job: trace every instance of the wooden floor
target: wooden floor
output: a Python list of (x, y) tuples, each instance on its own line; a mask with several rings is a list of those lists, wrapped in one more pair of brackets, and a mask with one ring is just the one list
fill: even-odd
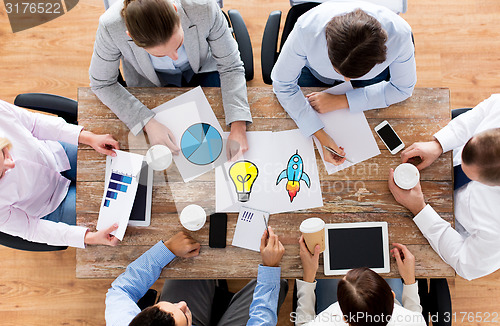
[[(418, 79), (417, 87), (449, 87), (451, 91), (452, 108), (473, 106), (493, 93), (500, 92), (500, 30), (498, 26), (500, 7), (498, 0), (409, 0), (408, 13), (403, 16), (412, 26), (415, 38)], [(18, 93), (29, 92), (46, 92), (76, 98), (76, 87), (88, 85), (88, 70), (98, 18), (103, 11), (102, 0), (81, 0), (77, 6), (64, 16), (36, 28), (12, 34), (4, 7), (0, 6), (0, 98), (11, 103)], [(104, 300), (106, 291), (112, 280), (83, 280), (75, 278), (75, 249), (57, 253), (26, 253), (0, 247), (0, 325), (104, 325)], [(480, 317), (487, 313), (500, 312), (500, 271), (489, 276), (470, 282), (457, 278), (452, 286), (453, 305), (457, 324), (477, 325), (481, 324), (478, 318), (467, 318), (477, 313)], [(253, 43), (256, 73), (251, 85), (262, 85), (260, 70), (260, 46), (262, 34), (268, 13), (276, 9), (287, 12), (288, 0), (224, 0), (225, 9), (238, 9), (245, 20)], [(290, 325), (287, 316), (291, 309), (288, 299), (280, 315), (280, 325)], [(231, 284), (232, 289), (241, 286), (240, 282)], [(161, 288), (161, 280), (156, 286)]]

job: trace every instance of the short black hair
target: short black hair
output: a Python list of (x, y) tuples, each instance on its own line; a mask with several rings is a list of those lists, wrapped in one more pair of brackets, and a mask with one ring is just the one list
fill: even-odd
[(361, 77), (370, 71), (376, 64), (383, 63), (386, 59), (387, 48), (385, 44), (387, 40), (387, 34), (383, 29), (380, 22), (360, 9), (357, 9), (349, 13), (342, 15), (333, 17), (328, 23), (325, 30), (329, 58), (334, 68), (343, 76), (349, 78), (357, 78)]
[(131, 322), (128, 326), (175, 326), (175, 320), (170, 312), (166, 312), (162, 310), (156, 306), (150, 306), (141, 311)]
[(492, 128), (473, 136), (465, 145), (462, 152), (462, 162), (468, 165), (473, 165), (477, 167), (479, 172), (479, 181), (491, 185), (500, 185), (500, 128)]

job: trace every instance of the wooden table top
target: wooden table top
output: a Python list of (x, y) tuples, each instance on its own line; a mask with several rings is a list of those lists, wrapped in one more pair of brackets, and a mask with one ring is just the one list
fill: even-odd
[[(300, 278), (302, 274), (298, 243), (300, 222), (309, 217), (320, 217), (327, 223), (337, 223), (375, 221), (386, 221), (389, 225), (389, 243), (397, 242), (406, 244), (416, 258), (416, 277), (455, 277), (455, 272), (433, 250), (412, 220), (413, 215), (394, 200), (387, 185), (389, 167), (396, 167), (400, 162), (399, 154), (392, 156), (377, 136), (374, 136), (382, 154), (331, 175), (327, 174), (317, 151), (316, 153), (324, 203), (324, 207), (272, 215), (270, 224), (279, 236), (286, 250), (281, 265), (283, 278)], [(151, 225), (147, 227), (128, 227), (124, 239), (117, 247), (93, 246), (77, 250), (76, 277), (81, 278), (114, 278), (123, 272), (128, 265), (160, 240), (166, 240), (182, 229), (177, 213), (188, 204), (196, 203), (204, 207), (207, 212), (213, 212), (215, 205), (215, 193), (214, 170), (188, 183), (184, 183), (174, 163), (166, 172), (155, 172), (154, 181)], [(450, 122), (449, 90), (441, 88), (417, 88), (408, 100), (384, 109), (365, 111), (371, 129), (384, 120), (388, 120), (408, 147), (414, 142), (431, 140), (433, 134)], [(175, 278), (252, 278), (257, 276), (257, 267), (261, 260), (259, 253), (231, 246), (237, 217), (236, 212), (228, 215), (227, 236), (227, 247), (223, 249), (208, 248), (209, 219), (201, 230), (190, 234), (202, 244), (200, 256), (189, 259), (175, 259), (162, 271), (162, 277)], [(78, 176), (76, 201), (77, 223), (95, 230), (104, 187), (105, 157), (84, 144), (78, 151)], [(144, 134), (137, 137), (131, 136), (128, 129), (93, 93), (89, 88), (78, 88), (79, 124), (96, 133), (111, 133), (120, 143), (121, 149), (143, 154), (148, 150), (144, 144)], [(442, 218), (453, 224), (452, 154), (444, 154), (430, 167), (421, 172), (421, 185), (427, 202), (432, 205)], [(279, 131), (297, 128), (294, 122), (281, 107), (270, 87), (248, 87), (248, 98), (254, 121), (248, 131)], [(129, 88), (130, 92), (151, 109), (189, 90), (176, 88)], [(219, 88), (203, 88), (204, 92), (224, 130), (229, 131), (224, 121), (221, 92)], [(391, 258), (391, 272), (383, 276), (398, 277), (395, 261)], [(323, 260), (321, 256), (317, 278), (323, 278)], [(318, 88), (303, 88), (305, 94)]]

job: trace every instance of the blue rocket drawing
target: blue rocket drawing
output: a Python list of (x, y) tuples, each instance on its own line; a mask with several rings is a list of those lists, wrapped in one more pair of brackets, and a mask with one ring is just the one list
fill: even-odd
[(280, 181), (286, 178), (288, 181), (286, 187), (290, 197), (290, 202), (292, 202), (297, 193), (300, 189), (300, 181), (303, 180), (306, 184), (309, 189), (310, 187), (310, 179), (308, 175), (303, 170), (303, 161), (297, 150), (295, 154), (289, 159), (288, 164), (286, 169), (282, 171), (278, 177), (276, 184), (277, 186), (280, 182)]

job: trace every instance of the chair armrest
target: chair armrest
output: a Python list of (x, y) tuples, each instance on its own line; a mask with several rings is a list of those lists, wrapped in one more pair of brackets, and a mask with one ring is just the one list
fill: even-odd
[(246, 26), (241, 15), (238, 10), (231, 9), (233, 10), (228, 10), (228, 13), (235, 38), (238, 44), (239, 49), (241, 58), (244, 64), (245, 72), (245, 76), (247, 81), (252, 80), (254, 76), (254, 72), (253, 53), (252, 46), (249, 34)]
[(24, 94), (19, 94), (15, 99), (14, 103), (15, 105), (29, 109), (55, 114), (63, 118), (66, 122), (76, 124), (77, 122), (77, 116), (78, 106), (77, 102), (71, 99), (57, 95), (41, 93), (26, 93)]
[(38, 252), (47, 251), (55, 251), (66, 250), (68, 246), (53, 246), (43, 243), (39, 243), (26, 240), (19, 237), (10, 235), (2, 232), (0, 232), (0, 245), (2, 245), (14, 249), (26, 251), (40, 251)]
[(272, 84), (271, 76), (271, 72), (277, 59), (278, 55), (277, 47), (278, 45), (278, 37), (280, 25), (281, 16), (282, 12), (277, 10), (270, 13), (265, 27), (262, 40), (261, 53), (261, 66), (264, 83), (268, 84)]

